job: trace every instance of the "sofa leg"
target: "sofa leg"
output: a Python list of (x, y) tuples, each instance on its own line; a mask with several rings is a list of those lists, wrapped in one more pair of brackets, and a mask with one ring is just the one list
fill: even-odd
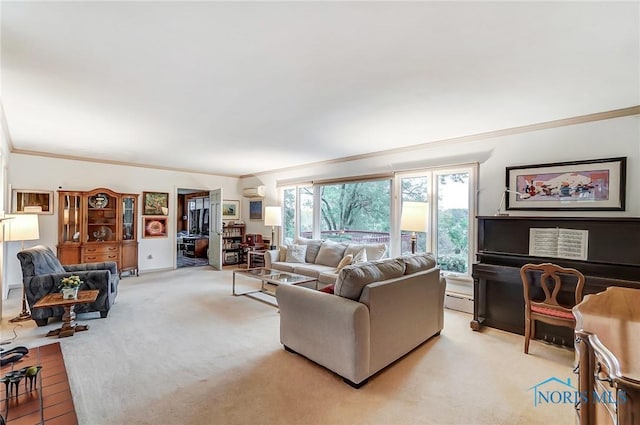
[(101, 318), (106, 318), (108, 314), (108, 311), (100, 311), (100, 314)]
[(44, 318), (46, 319), (34, 319), (38, 327), (46, 326), (48, 323), (48, 318)]
[(364, 380), (359, 383), (355, 383), (351, 381), (346, 378), (343, 378), (343, 381), (355, 389), (359, 389), (363, 386), (368, 382), (368, 378)]

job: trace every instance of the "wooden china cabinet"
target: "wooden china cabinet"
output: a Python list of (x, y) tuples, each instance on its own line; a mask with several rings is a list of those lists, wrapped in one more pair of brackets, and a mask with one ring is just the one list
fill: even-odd
[(138, 195), (118, 193), (106, 188), (100, 188), (89, 191), (58, 191), (59, 199), (59, 224), (57, 254), (62, 264), (74, 264), (95, 262), (114, 261), (118, 264), (119, 272), (127, 271), (138, 274), (138, 252), (137, 229)]

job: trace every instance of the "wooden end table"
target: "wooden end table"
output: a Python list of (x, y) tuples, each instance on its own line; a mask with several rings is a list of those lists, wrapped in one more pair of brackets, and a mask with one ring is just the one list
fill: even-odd
[(75, 322), (75, 314), (74, 309), (75, 305), (91, 303), (96, 301), (99, 291), (97, 290), (82, 290), (78, 292), (77, 299), (63, 299), (61, 293), (51, 293), (45, 296), (34, 304), (33, 308), (40, 308), (63, 307), (64, 311), (62, 318), (63, 323), (61, 328), (49, 331), (46, 336), (57, 336), (60, 338), (73, 336), (75, 332), (84, 331), (89, 329), (89, 325), (77, 325)]

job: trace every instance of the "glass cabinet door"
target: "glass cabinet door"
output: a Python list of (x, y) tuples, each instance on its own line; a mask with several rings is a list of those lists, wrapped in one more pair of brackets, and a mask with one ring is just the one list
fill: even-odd
[(61, 237), (60, 241), (63, 243), (70, 242), (80, 242), (82, 225), (81, 220), (81, 195), (65, 194), (61, 196), (60, 208), (62, 208), (62, 218)]
[(94, 242), (117, 241), (117, 198), (105, 192), (99, 192), (87, 197), (87, 227), (88, 235), (86, 235), (88, 242)]
[(123, 195), (122, 200), (122, 212), (123, 216), (122, 225), (122, 240), (131, 240), (136, 238), (136, 226), (135, 228), (136, 220), (135, 221), (136, 213), (136, 196)]

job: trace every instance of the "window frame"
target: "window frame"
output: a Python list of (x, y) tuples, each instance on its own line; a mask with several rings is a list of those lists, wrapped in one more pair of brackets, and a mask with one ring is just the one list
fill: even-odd
[(470, 276), (477, 248), (477, 229), (475, 219), (477, 212), (478, 171), (479, 163), (466, 163), (453, 165), (398, 171), (390, 175), (367, 176), (367, 175), (347, 177), (343, 179), (333, 179), (309, 183), (291, 184), (279, 186), (278, 191), (280, 201), (282, 205), (284, 190), (295, 188), (296, 197), (295, 202), (295, 237), (300, 237), (300, 189), (312, 186), (313, 190), (313, 216), (312, 233), (314, 239), (319, 239), (321, 235), (321, 196), (319, 186), (328, 185), (390, 179), (390, 201), (389, 256), (396, 256), (401, 254), (401, 234), (400, 223), (402, 199), (402, 190), (401, 183), (403, 178), (420, 177), (428, 176), (427, 194), (429, 205), (428, 230), (426, 251), (433, 252), (437, 259), (438, 190), (436, 178), (441, 175), (463, 173), (469, 174), (468, 188), (468, 267), (466, 273), (442, 271), (443, 275), (464, 276)]

